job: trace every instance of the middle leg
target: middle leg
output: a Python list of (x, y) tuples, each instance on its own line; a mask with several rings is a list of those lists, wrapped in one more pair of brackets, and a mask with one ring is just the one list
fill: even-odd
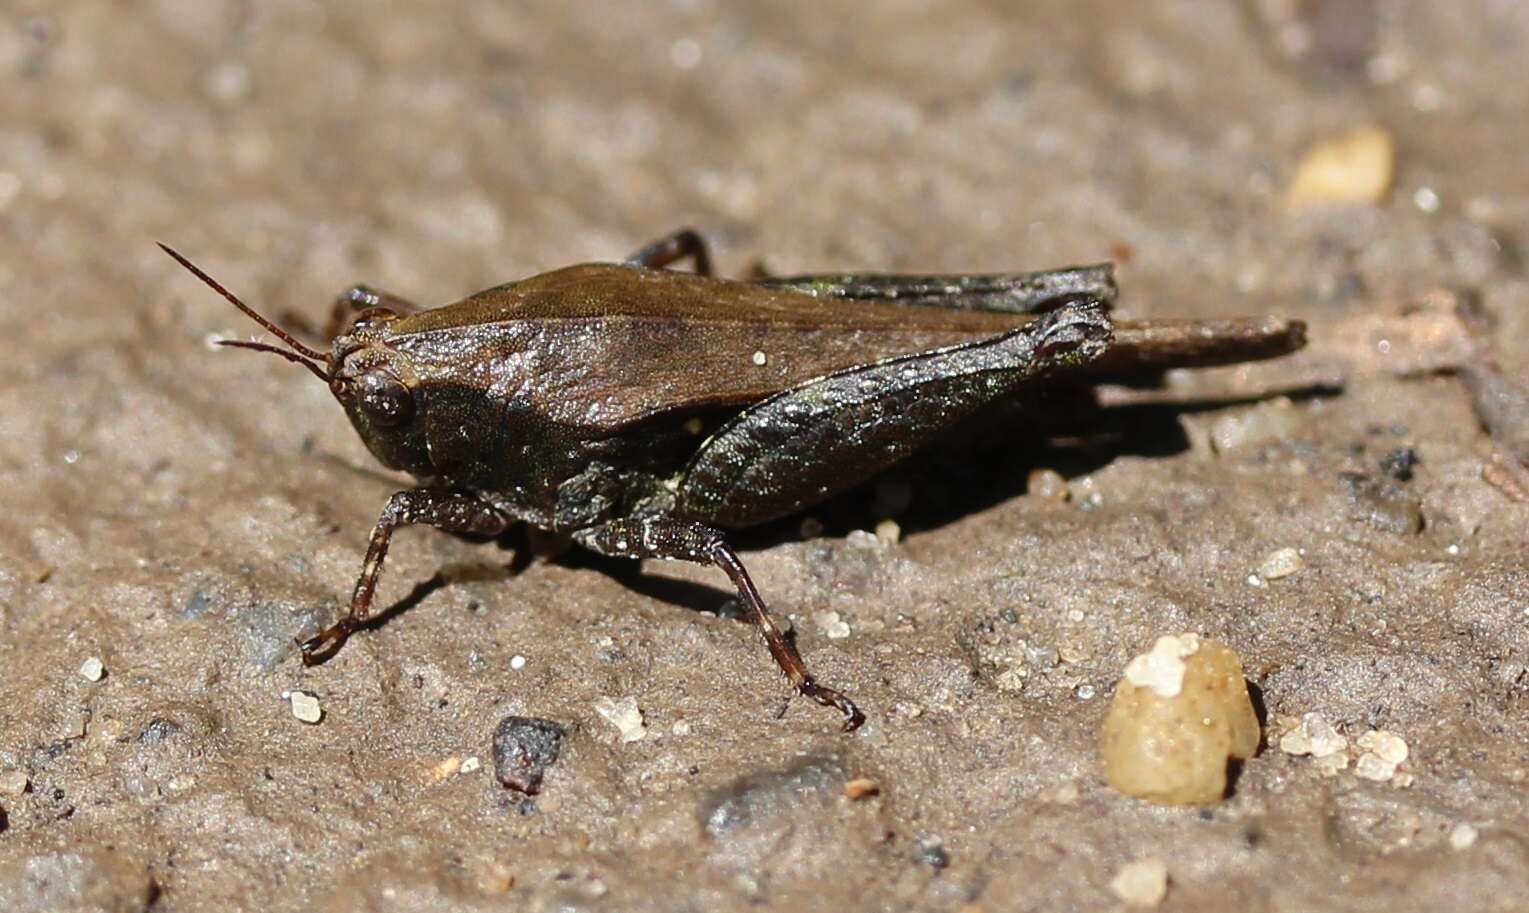
[(322, 327), (315, 326), (303, 313), (290, 309), (282, 311), (282, 322), (313, 343), (327, 345), (349, 328), (352, 314), (372, 308), (383, 308), (401, 316), (418, 312), (423, 309), (413, 302), (396, 295), (358, 284), (338, 295), (332, 305), (329, 316)]
[(653, 517), (615, 520), (574, 533), (575, 540), (591, 550), (616, 557), (669, 559), (711, 564), (723, 570), (734, 584), (740, 600), (763, 635), (771, 655), (797, 692), (822, 705), (837, 708), (844, 716), (843, 731), (852, 731), (864, 723), (864, 716), (854, 703), (837, 690), (820, 683), (811, 675), (797, 650), (776, 625), (763, 600), (737, 555), (723, 540), (720, 531), (692, 522)]
[(663, 268), (688, 257), (692, 259), (697, 275), (712, 276), (712, 266), (707, 246), (701, 235), (693, 229), (684, 228), (645, 246), (628, 257), (625, 262), (652, 268)]
[(329, 339), (337, 337), (348, 328), (352, 315), (379, 307), (402, 317), (423, 310), (420, 306), (409, 300), (394, 294), (358, 284), (348, 289), (335, 299), (325, 331)]

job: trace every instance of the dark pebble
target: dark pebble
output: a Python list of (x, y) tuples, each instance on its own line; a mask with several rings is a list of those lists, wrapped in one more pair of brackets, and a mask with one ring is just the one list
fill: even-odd
[(1413, 477), (1413, 468), (1421, 462), (1416, 451), (1410, 447), (1400, 447), (1385, 455), (1380, 461), (1381, 468), (1390, 476), (1398, 481), (1405, 482), (1410, 481)]
[(509, 716), (501, 721), (494, 734), (492, 752), (496, 776), (503, 786), (530, 795), (538, 793), (546, 770), (557, 761), (566, 732), (563, 726), (551, 720), (514, 716)]
[(178, 735), (183, 731), (181, 726), (174, 721), (163, 717), (155, 717), (143, 728), (138, 737), (138, 743), (145, 745), (154, 745)]
[(71, 741), (67, 739), (61, 739), (39, 748), (34, 752), (34, 756), (39, 766), (45, 766), (50, 762), (67, 753), (72, 747)]

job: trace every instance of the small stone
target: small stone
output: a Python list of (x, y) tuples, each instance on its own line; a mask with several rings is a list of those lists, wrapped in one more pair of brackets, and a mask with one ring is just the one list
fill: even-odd
[(824, 611), (815, 613), (814, 618), (820, 628), (829, 639), (845, 639), (851, 635), (851, 628), (841, 617), (837, 611)]
[(752, 363), (757, 366), (765, 366), (768, 361), (768, 357), (766, 353), (761, 350), (756, 350), (751, 357)]
[(623, 744), (642, 740), (646, 734), (646, 729), (641, 712), (634, 697), (628, 696), (617, 699), (608, 697), (598, 698), (593, 704), (596, 712), (619, 731)]
[(1401, 482), (1408, 482), (1413, 478), (1414, 474), (1413, 470), (1421, 461), (1415, 448), (1408, 446), (1393, 449), (1378, 461), (1381, 469), (1392, 478)]
[(1339, 752), (1315, 758), (1312, 765), (1320, 776), (1328, 778), (1334, 777), (1349, 766), (1351, 760), (1347, 751), (1339, 751)]
[(845, 543), (851, 548), (870, 551), (883, 549), (884, 543), (875, 534), (869, 531), (856, 529), (849, 532), (846, 536)]
[(463, 775), (474, 773), (480, 769), (482, 765), (481, 760), (476, 756), (471, 756), (462, 761), (460, 771)]
[(1063, 663), (1076, 664), (1084, 662), (1093, 657), (1092, 649), (1089, 645), (1074, 641), (1066, 641), (1059, 645), (1058, 652), (1059, 658)]
[(1152, 652), (1133, 659), (1118, 686), (1099, 735), (1099, 749), (1106, 780), (1115, 790), (1158, 804), (1209, 804), (1220, 800), (1226, 792), (1228, 759), (1249, 759), (1257, 750), (1261, 733), (1237, 654), (1224, 644), (1190, 635), (1160, 638)]
[(1290, 576), (1298, 572), (1304, 568), (1304, 560), (1297, 549), (1289, 547), (1284, 547), (1276, 550), (1267, 555), (1259, 566), (1258, 573), (1266, 580), (1275, 580)]
[(1452, 849), (1459, 851), (1470, 848), (1477, 841), (1479, 834), (1478, 829), (1469, 823), (1463, 822), (1456, 825), (1449, 834), (1448, 842)]
[(1355, 765), (1355, 775), (1361, 778), (1379, 782), (1389, 781), (1396, 771), (1395, 765), (1385, 761), (1376, 755), (1367, 753), (1361, 755)]
[(79, 668), (79, 674), (88, 681), (95, 682), (101, 681), (105, 674), (104, 662), (98, 657), (92, 656), (85, 660)]
[(1309, 755), (1318, 759), (1339, 755), (1348, 749), (1348, 740), (1335, 729), (1320, 712), (1313, 711), (1304, 715), (1299, 726), (1281, 737), (1279, 744), (1281, 750), (1290, 755)]
[(919, 841), (916, 851), (916, 857), (919, 862), (937, 870), (941, 870), (948, 867), (950, 863), (949, 855), (939, 838), (932, 837)]
[(887, 519), (879, 522), (876, 526), (874, 532), (876, 538), (886, 545), (894, 545), (900, 541), (901, 533), (901, 527), (895, 520)]
[(1166, 896), (1168, 881), (1167, 867), (1164, 861), (1156, 857), (1135, 860), (1122, 867), (1111, 881), (1109, 887), (1116, 897), (1130, 906), (1149, 908), (1158, 906)]
[(527, 661), (526, 657), (517, 654), (511, 658), (509, 665), (511, 669), (517, 671), (521, 669), (526, 665)]
[(107, 717), (99, 720), (92, 730), (92, 735), (95, 740), (103, 744), (108, 744), (116, 741), (121, 737), (125, 727), (123, 722), (114, 718)]
[(174, 720), (164, 717), (155, 717), (141, 730), (137, 737), (138, 743), (142, 745), (156, 745), (183, 734), (184, 728)]
[(445, 759), (432, 766), (426, 777), (426, 781), (431, 784), (439, 783), (455, 775), (460, 770), (462, 762), (461, 758), (454, 756)]
[(308, 724), (318, 724), (324, 715), (318, 698), (313, 694), (302, 691), (293, 691), (288, 694), (292, 715), (298, 720)]
[(1191, 633), (1180, 636), (1165, 636), (1158, 639), (1150, 652), (1133, 658), (1125, 669), (1126, 680), (1137, 687), (1149, 688), (1162, 697), (1174, 697), (1180, 693), (1187, 668), (1184, 659), (1196, 653), (1200, 647), (1200, 641), (1197, 635)]
[(1040, 669), (1049, 669), (1055, 667), (1060, 662), (1060, 653), (1056, 647), (1046, 644), (1029, 644), (1024, 645), (1024, 651), (1030, 664)]
[(868, 778), (857, 778), (844, 783), (844, 795), (851, 800), (856, 800), (880, 794), (880, 786), (875, 780)]
[(687, 721), (681, 720), (674, 723), (671, 729), (673, 735), (682, 737), (690, 735), (692, 731), (691, 724)]
[(1291, 208), (1328, 203), (1381, 203), (1391, 188), (1395, 169), (1395, 145), (1389, 132), (1377, 126), (1366, 126), (1318, 142), (1309, 149), (1299, 164), (1287, 190), (1286, 199)]
[[(182, 616), (188, 619), (194, 619), (202, 617), (212, 610), (214, 601), (209, 585), (205, 585), (193, 592), (187, 599), (182, 609)], [(213, 335), (215, 341), (221, 341), (224, 334), (218, 333)], [(215, 349), (220, 347), (210, 344), (209, 348)]]
[(1048, 468), (1038, 468), (1031, 471), (1027, 477), (1027, 493), (1046, 501), (1059, 503), (1067, 500), (1070, 495), (1066, 479), (1056, 470)]
[(1030, 674), (1029, 668), (1021, 665), (1010, 665), (997, 675), (994, 679), (994, 684), (1000, 691), (1010, 694), (1017, 694), (1023, 692), (1027, 680)]
[(503, 786), (530, 795), (538, 794), (547, 769), (558, 760), (566, 729), (552, 720), (511, 715), (501, 720), (493, 735), (492, 754), (496, 777)]
[(1376, 730), (1360, 735), (1356, 742), (1357, 746), (1362, 750), (1376, 755), (1389, 763), (1398, 765), (1405, 762), (1409, 755), (1409, 747), (1403, 739), (1395, 734), (1386, 730)]
[(0, 774), (0, 795), (17, 796), (24, 794), (30, 783), (29, 777), (24, 771), (16, 770), (11, 770)]
[(1362, 778), (1380, 782), (1390, 781), (1396, 775), (1398, 766), (1407, 760), (1409, 749), (1405, 741), (1393, 733), (1383, 730), (1377, 730), (1362, 734), (1355, 743), (1362, 752), (1355, 764), (1355, 774)]

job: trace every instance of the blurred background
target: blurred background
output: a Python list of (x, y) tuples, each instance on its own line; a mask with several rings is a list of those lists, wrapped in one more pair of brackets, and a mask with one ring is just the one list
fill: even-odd
[[(435, 302), (525, 273), (583, 259), (613, 257), (684, 222), (707, 229), (730, 268), (760, 256), (785, 268), (1014, 269), (1126, 254), (1128, 300), (1169, 299), (1179, 308), (1236, 294), (1291, 310), (1346, 271), (1375, 284), (1406, 282), (1432, 265), (1436, 249), (1479, 279), (1492, 269), (1493, 238), (1515, 225), (1524, 83), (1515, 78), (1525, 15), (1520, 3), (1484, 1), (1463, 9), (1378, 0), (1119, 3), (722, 4), (691, 0), (647, 4), (207, 2), (10, 3), (5, 12), (4, 242), (12, 247), (10, 308), (62, 283), (134, 283), (140, 298), (164, 271), (147, 239), (174, 241), (259, 300), (292, 304), (327, 296), (356, 276)], [(1306, 148), (1323, 138), (1375, 124), (1397, 148), (1395, 174), (1369, 206), (1294, 218), (1280, 205)], [(120, 321), (139, 309), (111, 307)]]
[[(1493, 354), (1514, 377), (1529, 363), (1525, 270), (1528, 5), (1514, 0), (1149, 0), (606, 3), (360, 0), (3, 0), (0, 20), (0, 506), (0, 766), (31, 777), (22, 793), (0, 796), (0, 880), (17, 909), (327, 909), (806, 909), (1110, 909), (1115, 869), (1150, 849), (1169, 858), (1168, 909), (1416, 909), (1502, 906), (1526, 894), (1523, 780), (1523, 512), (1479, 479), (1491, 448), (1450, 370), (1473, 352), (1452, 316), (1465, 301), (1490, 317)], [(1175, 460), (1121, 459), (1072, 485), (1105, 509), (1046, 514), (1021, 498), (905, 542), (885, 570), (843, 571), (839, 544), (784, 543), (750, 565), (782, 612), (795, 610), (808, 659), (877, 713), (857, 742), (802, 705), (775, 720), (781, 690), (749, 631), (641, 595), (586, 567), (539, 566), (506, 583), (446, 588), (331, 667), (303, 672), (285, 651), (295, 625), (341, 599), (387, 487), (314, 455), (371, 465), (323, 388), (276, 360), (207, 351), (207, 338), (251, 329), (153, 247), (168, 241), (261, 309), (323, 318), (335, 293), (359, 280), (429, 304), (573, 261), (616, 258), (683, 224), (707, 234), (721, 270), (999, 271), (1114, 259), (1129, 316), (1281, 314), (1309, 320), (1314, 344), (1298, 358), (1185, 381), (1180, 393), (1252, 397), (1319, 388), (1276, 423), (1287, 443), (1220, 457), (1209, 442), (1222, 412), (1183, 417), (1189, 453)], [(1252, 762), (1229, 806), (1197, 817), (1135, 808), (1096, 782), (1090, 734), (1123, 661), (1169, 629), (1211, 631), (1238, 645), (1276, 715), (1310, 711), (1407, 730), (1419, 774), (1412, 790), (1316, 776), (1285, 757)], [(507, 711), (539, 711), (576, 728), (559, 786), (530, 813), (487, 780), (430, 779), (444, 758), (485, 757), (492, 725)], [(1420, 447), (1421, 535), (1365, 527), (1335, 477), (1401, 445)], [(384, 588), (391, 602), (450, 561), (496, 562), (496, 553), (424, 532), (401, 538)], [(1305, 588), (1256, 594), (1242, 582), (1264, 550), (1294, 543), (1311, 550)], [(636, 693), (656, 738), (623, 747), (588, 706), (596, 694)], [(299, 726), (276, 695), (301, 683), (326, 701), (323, 727)], [(845, 810), (838, 782), (870, 770), (883, 797)], [(1443, 837), (1463, 821), (1504, 835), (1461, 854)], [(857, 632), (830, 645), (810, 619), (824, 610)], [(107, 659), (99, 688), (73, 672), (87, 654)], [(171, 719), (183, 742), (143, 736), (156, 719)], [(503, 671), (517, 649), (532, 659), (518, 680)]]

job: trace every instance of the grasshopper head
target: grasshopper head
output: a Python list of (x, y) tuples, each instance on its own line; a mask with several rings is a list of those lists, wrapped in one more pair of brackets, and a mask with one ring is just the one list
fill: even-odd
[(374, 456), (387, 467), (421, 476), (434, 474), (426, 441), (424, 418), (418, 400), (419, 378), (409, 355), (391, 344), (389, 325), (397, 316), (384, 308), (372, 308), (360, 313), (347, 331), (334, 339), (328, 361), (330, 390), (346, 411), (351, 422)]

